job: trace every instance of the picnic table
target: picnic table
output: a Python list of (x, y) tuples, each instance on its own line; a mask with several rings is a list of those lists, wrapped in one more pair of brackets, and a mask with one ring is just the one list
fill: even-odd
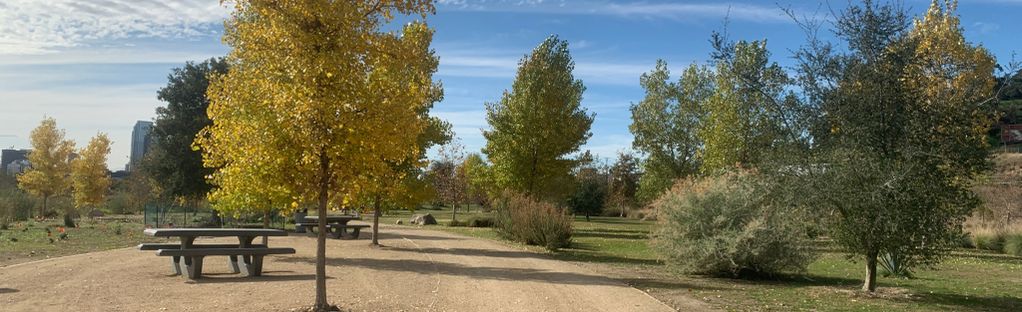
[[(363, 219), (359, 216), (351, 215), (328, 215), (324, 218), (326, 219), (328, 233), (335, 239), (358, 239), (361, 229), (371, 227), (368, 225), (348, 225), (349, 221)], [(295, 224), (312, 229), (318, 228), (319, 216), (307, 216)]]
[[(292, 254), (296, 251), (292, 248), (270, 248), (266, 245), (252, 243), (255, 237), (278, 236), (286, 236), (287, 232), (274, 229), (203, 228), (170, 228), (166, 229), (145, 229), (144, 234), (149, 236), (160, 237), (180, 237), (180, 244), (139, 244), (139, 250), (156, 250), (158, 256), (171, 256), (175, 274), (181, 275), (180, 261), (183, 257), (189, 279), (197, 279), (201, 277), (204, 256), (228, 256), (234, 273), (239, 273), (238, 256), (242, 257), (243, 263), (249, 276), (260, 276), (262, 271), (263, 256), (271, 254)], [(238, 237), (238, 244), (195, 244), (195, 239), (199, 237)]]

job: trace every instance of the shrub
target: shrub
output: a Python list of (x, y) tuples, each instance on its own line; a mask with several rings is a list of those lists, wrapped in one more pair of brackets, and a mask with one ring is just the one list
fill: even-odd
[(450, 227), (463, 227), (467, 225), (467, 222), (464, 221), (452, 220), (448, 223), (449, 228)]
[(27, 194), (17, 189), (9, 189), (5, 190), (0, 190), (0, 224), (4, 224), (16, 221), (28, 219), (35, 204), (35, 200)]
[(498, 234), (507, 239), (533, 245), (539, 245), (551, 250), (570, 246), (571, 241), (572, 227), (572, 218), (561, 209), (548, 202), (538, 201), (524, 195), (507, 193), (494, 202), (495, 213), (494, 218), (494, 226)]
[(1005, 236), (1003, 251), (1007, 254), (1017, 256), (1022, 256), (1022, 233), (1018, 233), (1014, 234), (1010, 234)]
[(1004, 250), (1005, 236), (1003, 232), (992, 230), (975, 231), (972, 235), (974, 245), (979, 249), (990, 250), (1000, 252)]
[(494, 223), (494, 217), (485, 216), (487, 217), (474, 216), (468, 220), (468, 227), (493, 227)]
[(690, 273), (737, 277), (758, 276), (768, 276), (787, 271), (804, 272), (806, 267), (815, 257), (800, 213), (784, 205), (771, 203), (767, 198), (764, 185), (756, 184), (751, 174), (729, 174), (723, 176), (698, 180), (679, 181), (676, 185), (653, 203), (661, 218), (660, 225), (654, 236), (653, 245), (669, 266), (686, 273)]

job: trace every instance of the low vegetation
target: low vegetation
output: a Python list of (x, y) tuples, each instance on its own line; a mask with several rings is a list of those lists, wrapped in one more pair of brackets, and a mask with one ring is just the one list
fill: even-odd
[(507, 194), (502, 198), (495, 201), (495, 227), (498, 234), (507, 239), (532, 245), (539, 245), (551, 250), (570, 246), (572, 231), (572, 217), (568, 215), (560, 208), (550, 203), (539, 201), (524, 195), (514, 194)]
[(785, 272), (804, 272), (807, 265), (813, 260), (815, 253), (812, 249), (802, 219), (780, 207), (772, 206), (766, 202), (763, 190), (758, 190), (750, 175), (729, 174), (719, 177), (681, 181), (655, 203), (664, 220), (654, 239), (654, 246), (669, 265), (686, 273), (694, 273), (736, 277), (774, 275)]

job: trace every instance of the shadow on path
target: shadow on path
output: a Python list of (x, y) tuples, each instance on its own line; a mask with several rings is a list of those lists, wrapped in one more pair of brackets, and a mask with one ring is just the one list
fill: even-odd
[(208, 277), (204, 273), (203, 278), (196, 280), (188, 280), (189, 283), (207, 284), (220, 283), (254, 283), (271, 282), (288, 281), (311, 280), (315, 280), (316, 276), (314, 274), (292, 275), (264, 275), (256, 277), (241, 276), (223, 277)]
[[(421, 274), (432, 274), (436, 273), (454, 276), (462, 276), (479, 279), (486, 279), (506, 281), (535, 281), (556, 284), (591, 285), (622, 285), (614, 280), (600, 276), (566, 272), (554, 272), (543, 270), (520, 268), (477, 267), (452, 263), (405, 259), (400, 260), (357, 258), (327, 258), (327, 266), (351, 266), (383, 271), (406, 272)], [(308, 263), (315, 264), (315, 258), (305, 257), (293, 257), (283, 261)]]
[[(379, 234), (381, 239), (399, 239), (406, 238), (414, 240), (462, 240), (463, 238), (456, 237), (442, 236), (429, 235), (405, 234), (401, 234), (389, 233), (386, 231), (382, 230)], [(367, 235), (371, 237), (371, 233), (366, 233)]]
[(13, 293), (18, 292), (18, 290), (17, 289), (7, 288), (0, 288), (0, 294)]
[(408, 252), (434, 254), (444, 254), (464, 256), (480, 256), (502, 258), (523, 258), (546, 259), (552, 259), (544, 255), (530, 252), (514, 251), (487, 250), (481, 249), (457, 248), (418, 248), (386, 247), (386, 250), (401, 252)]

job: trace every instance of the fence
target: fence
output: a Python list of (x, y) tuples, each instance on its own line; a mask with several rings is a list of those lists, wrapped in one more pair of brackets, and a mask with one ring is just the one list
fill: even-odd
[[(144, 223), (146, 227), (153, 228), (182, 227), (262, 227), (262, 214), (247, 214), (240, 217), (224, 216), (214, 217), (217, 213), (207, 208), (189, 207), (171, 204), (159, 203), (146, 203), (144, 210)], [(269, 223), (271, 228), (278, 227), (283, 229), (290, 220), (273, 210)]]

